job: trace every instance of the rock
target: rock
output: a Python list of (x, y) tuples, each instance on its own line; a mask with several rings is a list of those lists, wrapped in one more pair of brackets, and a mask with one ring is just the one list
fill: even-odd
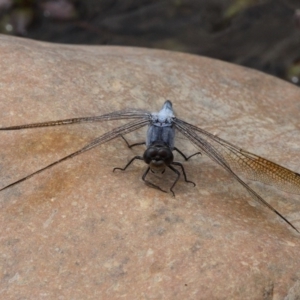
[[(0, 214), (2, 273), (0, 286), (3, 299), (86, 299), (293, 299), (300, 297), (299, 260), (300, 236), (272, 212), (255, 202), (246, 190), (242, 187), (222, 169), (203, 155), (194, 157), (184, 164), (188, 178), (196, 183), (196, 187), (181, 180), (174, 189), (176, 197), (151, 188), (142, 182), (141, 177), (146, 167), (142, 162), (136, 162), (125, 172), (112, 172), (113, 167), (124, 166), (133, 155), (143, 155), (143, 145), (129, 150), (123, 140), (119, 138), (64, 162), (25, 181), (0, 192), (1, 210)], [(132, 106), (157, 112), (166, 98), (172, 100), (177, 116), (234, 144), (299, 172), (299, 89), (287, 83), (256, 71), (203, 57), (171, 52), (136, 48), (76, 46), (50, 44), (23, 39), (1, 36), (0, 127), (36, 122), (97, 115)], [(86, 124), (0, 132), (0, 168), (1, 188), (82, 147), (90, 141), (120, 123), (121, 122)], [(256, 191), (300, 229), (300, 196), (290, 194), (246, 180)], [(185, 140), (178, 137), (178, 146), (184, 153), (191, 154), (198, 151)], [(167, 189), (174, 178), (173, 172), (165, 172), (160, 184)], [(144, 140), (144, 131), (126, 136), (130, 143)]]

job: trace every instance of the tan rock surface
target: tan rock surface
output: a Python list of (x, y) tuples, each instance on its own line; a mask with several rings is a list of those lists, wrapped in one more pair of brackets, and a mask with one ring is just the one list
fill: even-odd
[[(195, 188), (181, 180), (175, 188), (176, 198), (146, 186), (140, 178), (146, 166), (138, 161), (125, 172), (112, 172), (113, 167), (122, 166), (134, 155), (143, 153), (143, 146), (129, 150), (121, 139), (116, 139), (46, 171), (24, 182), (0, 192), (0, 213), (1, 239), (0, 248), (1, 268), (0, 299), (300, 299), (300, 237), (274, 214), (255, 202), (243, 188), (206, 157), (198, 156), (184, 163), (189, 178), (197, 184)], [(300, 168), (299, 89), (287, 83), (255, 71), (211, 59), (184, 54), (136, 48), (73, 46), (51, 44), (0, 36), (0, 55), (0, 126), (5, 126), (75, 117), (98, 115), (127, 107), (135, 107), (157, 111), (166, 99), (171, 99), (178, 116), (241, 147), (299, 172)], [(5, 132), (0, 132), (0, 175), (2, 187), (78, 149), (116, 124), (112, 122)], [(253, 183), (252, 187), (300, 229), (300, 196), (281, 192), (273, 188)], [(184, 140), (178, 138), (178, 148), (191, 155), (196, 149)], [(132, 143), (143, 139), (143, 132), (127, 136)], [(166, 189), (174, 175), (168, 171), (164, 176)]]

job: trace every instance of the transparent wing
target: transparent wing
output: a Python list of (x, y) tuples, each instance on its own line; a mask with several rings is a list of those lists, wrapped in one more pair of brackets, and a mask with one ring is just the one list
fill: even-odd
[[(79, 150), (72, 153), (46, 166), (34, 172), (29, 175), (22, 178), (0, 189), (1, 191), (30, 178), (33, 176), (66, 160), (74, 157), (93, 148), (111, 140), (122, 135), (129, 133), (138, 129), (148, 124), (149, 124), (149, 120), (144, 118), (130, 122), (124, 125), (118, 127), (110, 131), (95, 139), (88, 144), (84, 147)], [(48, 124), (46, 123), (38, 123), (41, 124)], [(44, 125), (47, 126), (53, 126), (51, 125)], [(26, 124), (21, 126), (27, 126)], [(35, 127), (41, 127), (40, 125)], [(21, 129), (20, 127), (15, 129)], [(53, 121), (56, 122), (61, 122), (59, 121)], [(61, 125), (60, 123), (56, 125)]]
[(113, 120), (128, 119), (150, 119), (150, 113), (146, 111), (142, 110), (134, 110), (122, 110), (98, 116), (86, 117), (75, 118), (59, 120), (46, 122), (34, 123), (5, 127), (0, 127), (0, 130), (11, 130), (28, 129), (32, 128), (45, 127), (65, 125), (92, 122), (97, 122)]
[(300, 194), (300, 174), (299, 174), (277, 164), (266, 159), (237, 147), (226, 141), (204, 130), (180, 120), (177, 119), (178, 122), (187, 128), (195, 132), (197, 136), (201, 137), (203, 143), (210, 143), (221, 157), (227, 163), (230, 168), (236, 172), (244, 175), (249, 179), (258, 181), (275, 187), (284, 191), (296, 194)]
[[(267, 207), (274, 212), (299, 233), (298, 229), (293, 225), (287, 219), (268, 203), (242, 180), (235, 172), (238, 172), (254, 179), (274, 186), (289, 192), (300, 193), (300, 175), (261, 157), (240, 149), (216, 136), (206, 131), (179, 119), (175, 118), (174, 122), (177, 129), (184, 135), (204, 153), (214, 161), (221, 166), (238, 181), (241, 185), (245, 187), (252, 197)], [(288, 187), (285, 186), (286, 183)]]

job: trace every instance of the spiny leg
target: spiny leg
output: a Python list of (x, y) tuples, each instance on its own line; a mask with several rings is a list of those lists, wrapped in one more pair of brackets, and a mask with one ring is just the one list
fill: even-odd
[(176, 169), (170, 165), (168, 167), (172, 170), (177, 174), (177, 177), (171, 187), (170, 190), (172, 193), (175, 198), (175, 194), (173, 190), (173, 189), (180, 177), (180, 172)]
[[(142, 177), (142, 180), (147, 184), (152, 187), (166, 193), (168, 192), (164, 190), (160, 188), (160, 187), (145, 179), (150, 169), (150, 167), (148, 167), (146, 171), (144, 173)], [(176, 195), (172, 192), (174, 191), (171, 191), (173, 194), (174, 197)]]
[(136, 156), (134, 157), (126, 164), (124, 168), (117, 167), (113, 169), (113, 173), (115, 170), (120, 170), (125, 171), (133, 161), (137, 159), (140, 160), (144, 160), (143, 157), (139, 156)]
[(187, 161), (192, 157), (199, 154), (202, 155), (202, 154), (201, 152), (197, 152), (187, 157), (185, 154), (176, 147), (174, 147), (173, 150), (177, 151), (185, 160), (186, 161)]
[(187, 176), (186, 175), (185, 170), (182, 164), (178, 162), (172, 162), (173, 165), (181, 166), (180, 167), (184, 176), (185, 182), (192, 183), (195, 187), (196, 185), (194, 182), (187, 180)]
[(123, 135), (120, 135), (123, 140), (124, 140), (128, 147), (129, 148), (130, 148), (140, 145), (145, 145), (145, 142), (141, 142), (132, 144), (130, 145)]
[[(142, 177), (142, 179), (145, 183), (154, 188), (158, 189), (163, 192), (167, 193), (168, 192), (162, 189), (158, 186), (145, 179), (150, 169), (150, 167), (148, 167), (146, 171), (144, 173)], [(113, 169), (113, 173), (116, 169), (117, 170), (125, 171), (133, 161), (137, 159), (142, 160), (144, 159), (140, 156), (135, 156), (126, 164), (124, 168), (121, 168), (117, 167)], [(173, 196), (174, 194), (172, 190)]]
[[(142, 177), (142, 179), (146, 184), (163, 192), (167, 193), (168, 192), (164, 190), (157, 185), (154, 184), (146, 179), (146, 177), (150, 169), (150, 166), (145, 172)], [(177, 174), (177, 177), (170, 189), (170, 190), (175, 198), (175, 194), (173, 190), (173, 189), (179, 179), (180, 176), (180, 172), (174, 168), (170, 166), (168, 167)], [(190, 159), (192, 157), (198, 154), (202, 155), (201, 154), (201, 152), (198, 152), (191, 155), (187, 157), (183, 152), (178, 149), (178, 148), (174, 147), (173, 150), (177, 151), (186, 161)], [(172, 162), (172, 164), (180, 166), (183, 174), (184, 176), (185, 182), (191, 183), (195, 186), (196, 185), (194, 182), (187, 180), (187, 177), (184, 168), (182, 164), (178, 162)], [(137, 157), (134, 157), (128, 162), (124, 168), (114, 168), (113, 171), (117, 169), (124, 171), (135, 159), (143, 160), (145, 159), (140, 156), (135, 156)], [(123, 140), (124, 140), (128, 147), (129, 148), (131, 148), (140, 145), (144, 145), (147, 143), (143, 142), (135, 143), (130, 145), (123, 135), (120, 135)]]

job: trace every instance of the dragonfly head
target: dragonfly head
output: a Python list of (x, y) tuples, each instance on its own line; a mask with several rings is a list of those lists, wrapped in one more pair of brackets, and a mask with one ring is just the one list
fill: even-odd
[(170, 148), (165, 144), (162, 142), (155, 142), (148, 147), (144, 153), (143, 157), (144, 161), (148, 164), (152, 172), (157, 173), (162, 173), (164, 172), (166, 167), (170, 165), (173, 161), (174, 157), (172, 152)]

